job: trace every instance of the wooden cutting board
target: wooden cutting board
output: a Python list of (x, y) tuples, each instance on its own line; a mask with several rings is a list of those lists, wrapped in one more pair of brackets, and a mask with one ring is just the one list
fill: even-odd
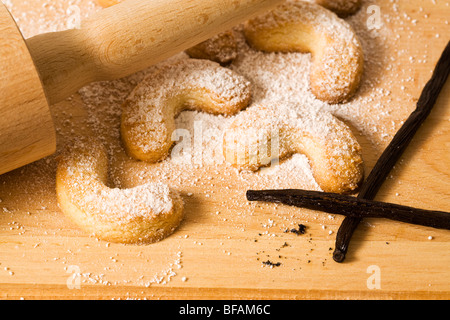
[[(0, 177), (0, 299), (101, 299), (126, 298), (172, 299), (450, 299), (450, 232), (379, 219), (367, 219), (356, 231), (345, 263), (339, 264), (332, 260), (335, 236), (343, 217), (289, 207), (245, 202), (245, 189), (236, 173), (220, 167), (202, 167), (194, 174), (200, 183), (178, 183), (175, 187), (182, 192), (186, 205), (186, 215), (182, 224), (173, 235), (158, 243), (138, 246), (107, 243), (85, 234), (67, 220), (59, 210), (56, 202), (54, 174), (57, 162), (53, 156)], [(384, 138), (375, 144), (362, 133), (357, 136), (361, 143), (368, 172), (402, 122), (415, 107), (415, 103), (450, 35), (450, 1), (400, 1), (382, 0), (364, 2), (363, 11), (375, 4), (380, 10), (382, 21), (394, 44), (384, 54), (396, 60), (398, 70), (387, 72), (381, 68), (379, 85), (372, 90), (391, 90), (390, 97), (372, 104), (382, 104), (390, 116), (382, 117), (379, 124), (387, 131)], [(435, 210), (450, 211), (450, 83), (448, 81), (433, 111), (377, 196), (378, 200)], [(26, 32), (35, 24), (51, 21), (69, 9), (65, 1), (39, 1), (12, 0), (6, 1), (20, 25)], [(62, 148), (70, 135), (86, 132), (86, 112), (79, 94), (52, 107), (58, 134), (58, 148)], [(300, 235), (285, 231), (300, 224), (307, 225), (306, 234)], [(74, 3), (94, 7), (93, 1), (82, 0)], [(367, 14), (368, 20), (374, 12), (369, 10)]]

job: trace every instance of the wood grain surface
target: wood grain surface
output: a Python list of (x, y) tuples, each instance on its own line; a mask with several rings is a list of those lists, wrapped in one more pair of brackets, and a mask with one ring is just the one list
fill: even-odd
[[(345, 262), (339, 265), (332, 260), (335, 236), (343, 217), (278, 205), (257, 203), (248, 204), (245, 198), (246, 186), (234, 171), (215, 166), (201, 168), (194, 173), (201, 183), (178, 182), (168, 178), (183, 195), (186, 205), (186, 217), (175, 233), (159, 243), (136, 246), (108, 243), (85, 234), (67, 220), (57, 207), (55, 191), (56, 155), (0, 176), (0, 299), (111, 299), (115, 298), (158, 299), (450, 299), (450, 232), (380, 219), (365, 219), (355, 234)], [(362, 10), (367, 10), (369, 4), (378, 6), (391, 43), (382, 54), (396, 62), (389, 71), (380, 66), (376, 90), (390, 90), (390, 95), (373, 102), (389, 112), (378, 121), (384, 132), (358, 132), (357, 137), (363, 147), (367, 170), (371, 168), (387, 143), (412, 110), (442, 51), (449, 39), (450, 1), (401, 1), (381, 0), (364, 2)], [(448, 82), (433, 111), (375, 199), (432, 210), (450, 211), (450, 107), (450, 82)], [(62, 148), (73, 134), (88, 132), (87, 112), (80, 95), (76, 95), (51, 107), (58, 134), (58, 149)], [(39, 22), (41, 12), (47, 13), (46, 19), (51, 21), (54, 11), (42, 5), (45, 1), (9, 0), (9, 4), (26, 34), (30, 34), (30, 24)], [(361, 122), (374, 123), (377, 115), (372, 112), (361, 112)], [(301, 235), (286, 231), (299, 225), (306, 225), (306, 233)], [(138, 176), (124, 176), (124, 185), (136, 183)], [(38, 18), (25, 20), (24, 11), (31, 17), (34, 9)], [(62, 8), (67, 9), (62, 1), (54, 1)], [(271, 267), (263, 262), (281, 263)]]

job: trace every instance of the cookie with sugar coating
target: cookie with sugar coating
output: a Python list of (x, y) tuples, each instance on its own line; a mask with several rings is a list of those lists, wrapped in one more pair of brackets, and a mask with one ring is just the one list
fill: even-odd
[(103, 240), (122, 243), (150, 243), (162, 240), (172, 233), (183, 219), (183, 201), (179, 194), (162, 183), (148, 183), (128, 189), (111, 188), (107, 186), (108, 174), (108, 157), (105, 147), (98, 141), (94, 139), (89, 139), (85, 141), (78, 141), (61, 156), (58, 165), (56, 179), (56, 190), (59, 207), (68, 218), (83, 230)]
[(359, 87), (364, 67), (364, 59), (362, 47), (357, 36), (351, 26), (345, 21), (332, 12), (316, 4), (300, 1), (284, 3), (268, 13), (246, 22), (244, 28), (245, 37), (253, 48), (267, 52), (297, 52), (312, 53), (312, 62), (310, 74), (310, 85), (311, 91), (318, 99), (331, 104), (346, 102), (352, 98)]
[(195, 110), (228, 116), (235, 114), (244, 108), (250, 103), (251, 95), (251, 85), (245, 78), (233, 71), (209, 60), (193, 59), (188, 58), (159, 65), (137, 85), (128, 97), (123, 105), (121, 124), (121, 137), (127, 153), (134, 158), (143, 161), (156, 162), (167, 157), (174, 142), (172, 136), (175, 132), (175, 118), (182, 110)]
[(279, 102), (272, 105), (262, 104), (257, 104), (240, 113), (225, 132), (223, 143), (224, 158), (229, 163), (240, 170), (248, 170), (255, 171), (264, 166), (271, 165), (273, 160), (281, 160), (295, 153), (305, 154), (309, 160), (314, 178), (324, 192), (347, 193), (355, 190), (363, 179), (364, 171), (361, 147), (348, 126), (328, 112), (300, 108), (295, 104), (289, 104), (285, 102)]

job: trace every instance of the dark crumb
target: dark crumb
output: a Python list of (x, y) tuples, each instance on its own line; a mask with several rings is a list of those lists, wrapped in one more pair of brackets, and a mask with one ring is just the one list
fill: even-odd
[(292, 228), (293, 229), (288, 229), (285, 231), (286, 233), (289, 232), (294, 233), (298, 235), (303, 234), (305, 234), (306, 230), (306, 226), (302, 224), (298, 224), (298, 229)]
[(281, 263), (280, 262), (274, 263), (269, 260), (261, 262), (265, 265), (267, 265), (271, 267), (276, 267), (281, 266)]
[(284, 242), (281, 247), (276, 249), (276, 251), (281, 251), (281, 249), (286, 247), (291, 246), (286, 242)]
[(389, 242), (386, 242), (387, 245), (389, 245)]
[(288, 246), (290, 245), (286, 242), (285, 241), (281, 248), (283, 248)]

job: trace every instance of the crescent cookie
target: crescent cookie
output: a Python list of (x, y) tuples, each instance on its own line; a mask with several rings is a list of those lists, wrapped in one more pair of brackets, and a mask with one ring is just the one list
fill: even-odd
[(273, 159), (281, 159), (295, 153), (305, 154), (308, 158), (316, 181), (324, 192), (345, 193), (356, 189), (363, 177), (364, 169), (361, 148), (348, 126), (328, 112), (308, 110), (298, 110), (294, 104), (289, 108), (275, 108), (262, 105), (254, 105), (237, 116), (224, 135), (223, 148), (225, 160), (241, 170), (256, 170), (263, 166), (269, 165)]
[(362, 47), (354, 31), (349, 24), (332, 12), (316, 4), (300, 1), (295, 2), (289, 2), (276, 7), (273, 11), (246, 22), (244, 26), (244, 33), (247, 40), (254, 49), (270, 52), (309, 52), (312, 56), (312, 64), (310, 74), (310, 85), (312, 93), (320, 100), (330, 103), (339, 103), (348, 101), (357, 91), (363, 71), (364, 60)]
[(172, 136), (175, 129), (175, 117), (183, 110), (198, 110), (214, 114), (231, 115), (236, 113), (248, 105), (251, 97), (250, 84), (245, 78), (213, 61), (193, 59), (182, 59), (176, 62), (160, 65), (140, 83), (134, 89), (124, 103), (121, 124), (121, 135), (124, 146), (129, 155), (139, 160), (155, 162), (168, 156), (169, 151), (173, 143)]
[(78, 142), (66, 153), (60, 159), (57, 170), (56, 185), (57, 198), (59, 207), (67, 217), (82, 229), (106, 241), (125, 243), (152, 243), (163, 239), (172, 233), (183, 219), (183, 202), (180, 196), (166, 185), (159, 183), (149, 183), (128, 189), (109, 188), (107, 184), (108, 168), (108, 159), (105, 147), (97, 141), (91, 140), (86, 142)]

